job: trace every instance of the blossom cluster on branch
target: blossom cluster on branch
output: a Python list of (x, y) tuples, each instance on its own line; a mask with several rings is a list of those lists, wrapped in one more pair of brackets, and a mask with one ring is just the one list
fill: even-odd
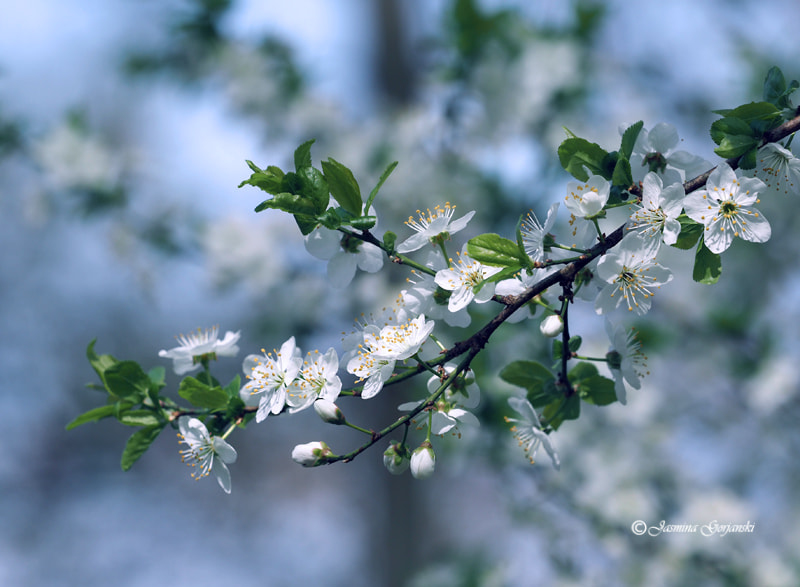
[[(791, 150), (791, 141), (800, 123), (800, 116), (789, 100), (798, 82), (786, 83), (779, 69), (772, 68), (765, 79), (763, 100), (722, 111), (710, 131), (722, 161), (716, 166), (679, 148), (678, 131), (663, 122), (647, 130), (642, 121), (621, 129), (620, 148), (612, 151), (569, 133), (557, 152), (562, 165), (576, 179), (568, 183), (563, 201), (550, 206), (543, 224), (532, 211), (521, 216), (512, 239), (496, 234), (477, 235), (451, 255), (452, 236), (465, 229), (477, 210), (460, 215), (449, 202), (418, 212), (405, 223), (412, 233), (400, 242), (392, 230), (377, 236), (379, 191), (398, 163), (391, 163), (365, 199), (351, 169), (331, 158), (314, 167), (311, 157), (312, 140), (300, 145), (294, 153), (294, 172), (247, 162), (253, 174), (239, 185), (253, 186), (271, 195), (256, 207), (256, 213), (272, 208), (293, 215), (310, 254), (327, 262), (327, 277), (333, 288), (347, 288), (358, 270), (378, 273), (386, 260), (409, 267), (408, 287), (398, 293), (395, 304), (379, 314), (362, 316), (340, 347), (303, 354), (293, 336), (271, 352), (251, 353), (243, 361), (243, 374), (223, 386), (211, 373), (212, 360), (237, 355), (240, 333), (227, 332), (220, 341), (217, 327), (178, 338), (178, 346), (158, 354), (172, 360), (175, 373), (183, 377), (176, 391), (189, 407), (161, 393), (166, 386), (163, 366), (145, 372), (137, 363), (95, 353), (93, 341), (86, 353), (107, 394), (106, 404), (77, 417), (67, 428), (109, 417), (138, 428), (123, 450), (122, 467), (128, 470), (166, 426), (179, 429), (182, 459), (197, 470), (191, 475), (197, 479), (213, 474), (226, 492), (232, 490), (229, 468), (238, 455), (228, 441), (232, 431), (313, 407), (324, 422), (350, 427), (366, 439), (350, 452), (337, 454), (324, 440), (298, 444), (290, 456), (306, 467), (351, 460), (376, 444), (387, 445), (382, 458), (389, 473), (429, 477), (435, 470), (434, 436), (461, 436), (461, 430), (480, 425), (473, 411), (481, 400), (472, 363), (501, 325), (536, 318), (540, 327), (531, 331), (553, 340), (551, 365), (519, 358), (501, 368), (500, 378), (525, 390), (523, 396), (509, 398), (511, 432), (531, 463), (541, 446), (556, 469), (562, 465), (552, 435), (566, 420), (578, 419), (582, 402), (600, 406), (627, 401), (627, 388), (639, 389), (647, 368), (640, 342), (621, 316), (647, 314), (658, 290), (676, 277), (662, 261), (666, 247), (694, 251), (693, 280), (711, 285), (721, 277), (721, 255), (737, 238), (760, 244), (771, 238), (771, 225), (756, 206), (760, 198), (800, 194), (800, 161)], [(375, 399), (386, 388), (426, 373), (425, 397), (397, 403), (401, 415), (378, 428), (349, 421), (340, 405), (345, 398)], [(580, 354), (582, 340), (571, 314), (572, 305), (585, 300), (603, 320), (611, 347), (603, 357)], [(474, 304), (495, 304), (495, 316), (449, 348), (436, 335), (437, 322), (464, 329), (473, 323), (468, 309)], [(553, 234), (562, 202), (569, 216), (566, 236)], [(418, 429), (425, 431), (423, 440), (412, 440)], [(605, 365), (607, 377), (595, 365)]]

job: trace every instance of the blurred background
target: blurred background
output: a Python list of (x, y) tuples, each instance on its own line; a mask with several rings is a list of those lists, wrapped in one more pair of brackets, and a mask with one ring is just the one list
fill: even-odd
[[(716, 162), (708, 130), (716, 110), (759, 99), (766, 69), (778, 64), (789, 79), (798, 78), (800, 5), (792, 0), (729, 0), (650, 2), (562, 0), (296, 0), (290, 3), (247, 0), (82, 1), (28, 0), (0, 19), (0, 325), (0, 400), (5, 426), (0, 463), (0, 585), (74, 585), (522, 585), (728, 585), (791, 586), (800, 584), (799, 381), (800, 274), (793, 265), (800, 232), (791, 196), (761, 201), (774, 233), (767, 246), (736, 242), (723, 258), (724, 272), (716, 287), (691, 282), (691, 254), (676, 251), (667, 264), (677, 277), (655, 297), (654, 309), (637, 323), (651, 373), (623, 406), (589, 409), (554, 435), (563, 467), (556, 473), (545, 458), (530, 467), (502, 421), (509, 395), (522, 393), (499, 380), (497, 371), (510, 360), (548, 358), (535, 321), (505, 327), (474, 366), (482, 392), (481, 429), (436, 442), (437, 470), (426, 482), (387, 474), (378, 445), (351, 463), (306, 471), (288, 458), (295, 444), (324, 438), (338, 453), (354, 449), (362, 438), (322, 424), (312, 411), (251, 426), (229, 438), (238, 451), (230, 497), (211, 480), (193, 483), (168, 429), (128, 473), (118, 463), (130, 429), (108, 420), (64, 432), (65, 423), (104, 400), (84, 384), (96, 380), (84, 351), (94, 337), (97, 351), (167, 369), (168, 386), (180, 382), (157, 351), (174, 346), (174, 335), (212, 326), (242, 331), (241, 354), (213, 366), (222, 382), (241, 372), (241, 358), (295, 336), (303, 350), (336, 346), (356, 315), (391, 302), (405, 285), (405, 269), (391, 266), (378, 275), (360, 274), (346, 294), (327, 288), (324, 263), (308, 256), (292, 219), (277, 212), (252, 213), (263, 193), (236, 185), (250, 175), (244, 161), (290, 167), (295, 146), (312, 137), (314, 163), (331, 156), (351, 167), (366, 193), (390, 161), (400, 161), (376, 203), (382, 229), (408, 236), (401, 222), (416, 211), (447, 202), (477, 214), (457, 243), (486, 230), (510, 236), (519, 216), (532, 208), (542, 219), (551, 203), (562, 199), (567, 179), (555, 154), (566, 128), (611, 150), (619, 143), (619, 126), (643, 120), (647, 129), (662, 121), (677, 126), (685, 149)], [(342, 402), (349, 419), (377, 429), (396, 417), (396, 404), (423, 397), (421, 381), (368, 402)], [(652, 524), (755, 523), (752, 534), (634, 536), (629, 528), (636, 519)], [(586, 354), (604, 354), (609, 344), (590, 306), (580, 316)], [(469, 328), (442, 334), (446, 343), (461, 339), (485, 322), (489, 308), (480, 307)]]

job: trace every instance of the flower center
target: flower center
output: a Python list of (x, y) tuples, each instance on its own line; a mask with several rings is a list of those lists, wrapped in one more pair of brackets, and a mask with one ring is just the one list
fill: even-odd
[(662, 173), (666, 172), (667, 162), (666, 157), (659, 152), (651, 152), (644, 157), (642, 165), (648, 167), (649, 171), (653, 172)]

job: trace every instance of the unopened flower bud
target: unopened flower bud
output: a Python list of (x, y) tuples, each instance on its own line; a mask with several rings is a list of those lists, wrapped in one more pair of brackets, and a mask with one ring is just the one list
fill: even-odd
[(395, 475), (400, 475), (409, 467), (410, 457), (408, 448), (403, 444), (393, 441), (383, 454), (383, 461), (384, 465), (389, 472)]
[(424, 441), (413, 453), (410, 460), (410, 469), (413, 476), (418, 479), (423, 479), (432, 475), (435, 468), (435, 455), (430, 442)]
[(326, 463), (328, 456), (333, 454), (327, 444), (323, 442), (316, 441), (295, 446), (291, 455), (293, 460), (305, 467), (313, 467)]
[(554, 337), (559, 335), (563, 330), (563, 321), (560, 315), (554, 314), (545, 318), (540, 324), (540, 330), (543, 335), (549, 337)]
[(319, 398), (314, 403), (314, 408), (316, 412), (324, 422), (337, 425), (341, 425), (346, 423), (346, 420), (342, 412), (335, 403), (329, 400)]

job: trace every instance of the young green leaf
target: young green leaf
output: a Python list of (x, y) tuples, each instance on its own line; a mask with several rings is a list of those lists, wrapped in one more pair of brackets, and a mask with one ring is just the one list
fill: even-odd
[(684, 250), (688, 250), (694, 247), (703, 233), (703, 225), (691, 219), (683, 213), (678, 218), (681, 228), (676, 243), (671, 246)]
[(611, 180), (613, 185), (629, 188), (633, 184), (633, 180), (630, 162), (627, 158), (620, 156), (617, 160), (614, 168)]
[(594, 376), (583, 379), (578, 385), (578, 390), (582, 399), (588, 403), (600, 406), (606, 406), (618, 400), (614, 386), (614, 381), (598, 374)]
[(580, 399), (578, 395), (572, 395), (568, 397), (562, 396), (558, 399), (546, 405), (542, 411), (542, 416), (546, 423), (556, 431), (565, 420), (573, 420), (578, 418), (580, 414)]
[(96, 372), (105, 386), (105, 371), (116, 364), (119, 361), (109, 354), (99, 355), (95, 352), (94, 347), (97, 339), (93, 339), (89, 344), (86, 352), (87, 358), (90, 364)]
[(182, 380), (179, 386), (178, 394), (182, 397), (197, 407), (213, 410), (217, 410), (225, 408), (228, 402), (229, 397), (225, 390), (217, 386), (211, 387), (190, 376)]
[(123, 398), (143, 398), (150, 388), (151, 382), (149, 377), (135, 361), (121, 361), (110, 367), (105, 372), (105, 380), (107, 388), (111, 394)]
[(118, 419), (122, 424), (130, 426), (153, 426), (161, 423), (161, 421), (153, 411), (144, 409), (138, 410), (129, 410), (119, 414)]
[(148, 426), (141, 429), (134, 433), (128, 440), (122, 454), (121, 463), (121, 468), (125, 471), (129, 470), (136, 461), (143, 455), (160, 433), (167, 423), (160, 423), (154, 425)]
[(83, 424), (90, 422), (97, 421), (104, 418), (112, 416), (114, 413), (114, 407), (111, 403), (88, 411), (78, 416), (65, 427), (66, 430), (71, 430)]
[(713, 284), (717, 282), (721, 274), (722, 269), (720, 255), (714, 253), (709, 250), (701, 239), (696, 253), (693, 271), (693, 279), (697, 282), (707, 284)]
[(287, 193), (279, 193), (272, 198), (261, 203), (255, 208), (255, 212), (260, 212), (266, 209), (278, 209), (296, 215), (313, 216), (317, 214), (317, 207), (315, 203), (312, 199), (297, 194)]
[(347, 211), (356, 216), (360, 216), (362, 207), (360, 191), (358, 184), (351, 170), (342, 164), (331, 158), (322, 162), (323, 173), (330, 189), (330, 193), (339, 204)]
[(312, 161), (310, 151), (315, 139), (310, 139), (299, 146), (294, 153), (294, 159), (295, 169), (298, 173), (302, 170), (312, 166)]
[(590, 174), (604, 175), (603, 163), (608, 153), (598, 145), (581, 138), (569, 138), (562, 142), (558, 149), (559, 160), (563, 168), (577, 179), (581, 181), (587, 181)]
[(381, 175), (377, 184), (371, 191), (367, 201), (364, 206), (363, 213), (365, 214), (369, 214), (369, 210), (379, 190), (398, 164), (399, 162), (395, 161), (390, 164), (387, 167)]
[(620, 156), (626, 159), (630, 160), (636, 140), (638, 137), (643, 127), (643, 121), (639, 121), (626, 129), (623, 134), (622, 137), (620, 149)]
[(473, 259), (486, 265), (499, 266), (521, 266), (522, 262), (519, 256), (519, 248), (517, 244), (496, 234), (488, 233), (480, 235), (469, 240), (467, 246), (468, 255)]
[(254, 172), (249, 179), (243, 181), (238, 185), (239, 189), (245, 185), (252, 185), (270, 194), (276, 194), (281, 192), (283, 183), (284, 173), (279, 167), (273, 166), (269, 166), (266, 171), (260, 169), (248, 159), (247, 164)]

